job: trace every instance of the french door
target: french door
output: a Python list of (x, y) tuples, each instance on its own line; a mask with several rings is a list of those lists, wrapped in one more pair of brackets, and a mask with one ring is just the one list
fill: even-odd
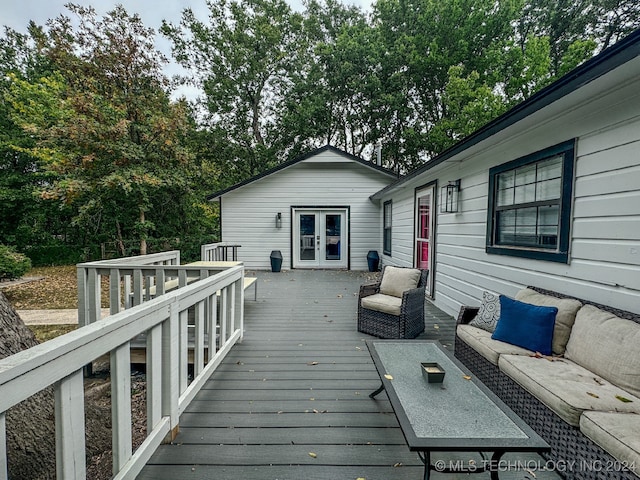
[(435, 184), (416, 191), (415, 206), (415, 267), (423, 269), (429, 269), (428, 281), (426, 290), (428, 295), (432, 297), (432, 289), (434, 274), (434, 247), (435, 219), (436, 219), (434, 206), (435, 192)]
[(347, 268), (347, 258), (348, 254), (347, 243), (347, 209), (295, 209), (293, 233), (293, 268)]

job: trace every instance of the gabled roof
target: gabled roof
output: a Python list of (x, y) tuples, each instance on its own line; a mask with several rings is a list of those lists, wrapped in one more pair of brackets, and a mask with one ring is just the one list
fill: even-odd
[(329, 144), (288, 161), (282, 163), (268, 170), (248, 179), (227, 188), (211, 194), (205, 198), (210, 201), (214, 200), (229, 192), (249, 184), (309, 159), (321, 153), (328, 151), (339, 155), (347, 159), (363, 165), (364, 166), (375, 170), (394, 178), (399, 177), (396, 173), (390, 170), (334, 147), (330, 145)]
[(640, 55), (640, 29), (639, 29), (584, 63), (495, 119), (416, 169), (371, 196), (371, 200), (379, 200), (387, 194), (423, 173), (429, 170), (513, 125), (536, 112), (617, 68)]

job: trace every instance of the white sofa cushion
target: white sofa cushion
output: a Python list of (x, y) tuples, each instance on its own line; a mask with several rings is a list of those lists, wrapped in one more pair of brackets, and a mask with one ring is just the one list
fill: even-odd
[[(588, 410), (613, 411), (640, 413), (640, 399), (599, 377), (592, 372), (569, 360), (560, 358), (541, 357), (514, 355), (501, 355), (498, 364), (500, 369), (543, 403), (569, 424), (578, 427), (581, 413)], [(617, 395), (632, 401), (626, 402), (619, 400)]]
[(582, 307), (582, 303), (577, 300), (565, 298), (559, 298), (539, 293), (531, 289), (525, 288), (516, 294), (515, 299), (527, 303), (539, 306), (546, 306), (557, 307), (558, 311), (555, 322), (552, 343), (552, 352), (559, 355), (563, 354), (573, 326), (578, 310)]
[(402, 299), (397, 297), (379, 293), (364, 297), (361, 300), (361, 304), (364, 308), (389, 314), (399, 316), (401, 313), (401, 309)]
[(457, 328), (457, 334), (459, 338), (493, 364), (498, 365), (499, 356), (503, 354), (526, 355), (530, 355), (534, 353), (524, 348), (500, 341), (491, 338), (492, 333), (474, 326), (461, 324)]
[(636, 396), (640, 397), (640, 324), (629, 320), (623, 319), (591, 305), (585, 305), (578, 312), (567, 346), (565, 357), (582, 366)]
[(379, 290), (383, 294), (402, 298), (403, 292), (409, 290), (417, 288), (421, 273), (418, 269), (387, 266), (384, 271)]
[(640, 474), (640, 419), (640, 415), (636, 414), (609, 412), (597, 412), (585, 412), (580, 419), (580, 428), (583, 434), (605, 450), (621, 463), (620, 468), (628, 468), (636, 474)]

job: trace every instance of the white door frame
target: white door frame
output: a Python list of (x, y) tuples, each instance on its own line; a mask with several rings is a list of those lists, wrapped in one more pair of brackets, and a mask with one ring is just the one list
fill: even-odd
[[(292, 222), (291, 239), (293, 268), (324, 268), (347, 269), (349, 264), (348, 253), (349, 211), (348, 207), (292, 207)], [(301, 215), (315, 215), (313, 235), (301, 235)], [(327, 215), (340, 215), (340, 234), (334, 236), (328, 235)], [(303, 255), (309, 257), (304, 259)], [(331, 247), (332, 251), (327, 250)]]
[[(427, 280), (426, 292), (428, 296), (433, 297), (433, 289), (435, 274), (435, 234), (437, 214), (435, 207), (436, 193), (436, 184), (432, 183), (415, 189), (414, 211), (414, 240), (413, 244), (414, 252), (414, 266), (417, 268), (429, 268), (429, 273)], [(428, 208), (428, 235), (422, 237), (421, 212), (420, 200), (428, 196), (428, 198), (423, 206)], [(426, 248), (428, 259), (426, 266), (421, 260), (422, 248)]]

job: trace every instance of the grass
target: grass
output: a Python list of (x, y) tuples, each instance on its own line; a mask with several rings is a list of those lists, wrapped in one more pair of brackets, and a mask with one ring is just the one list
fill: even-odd
[(62, 324), (58, 325), (26, 325), (35, 335), (37, 340), (41, 343), (70, 332), (76, 329), (78, 325), (70, 324)]
[[(26, 273), (24, 277), (43, 277), (42, 279), (5, 288), (3, 292), (16, 310), (77, 309), (78, 304), (77, 295), (77, 273), (75, 264), (68, 266), (42, 267), (35, 268)], [(108, 290), (104, 278), (102, 292), (102, 306), (108, 306)]]

